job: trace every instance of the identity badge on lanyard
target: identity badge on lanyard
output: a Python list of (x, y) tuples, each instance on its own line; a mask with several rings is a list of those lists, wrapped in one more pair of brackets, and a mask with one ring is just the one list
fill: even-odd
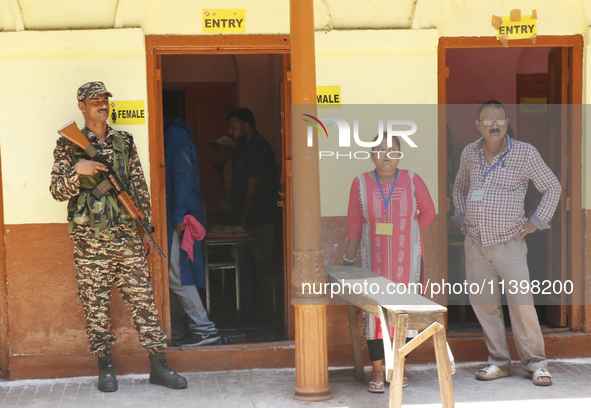
[[(509, 150), (503, 154), (488, 170), (484, 172), (483, 177), (483, 182), (485, 182), (488, 175), (490, 173), (502, 162), (505, 157), (509, 152)], [(483, 200), (484, 196), (484, 189), (477, 190), (473, 190), (469, 201), (479, 201)], [(482, 153), (480, 153), (480, 167), (483, 168), (484, 166), (482, 158)], [(509, 148), (512, 149), (512, 139), (507, 136), (509, 140)]]
[[(509, 150), (504, 153), (484, 174), (483, 177), (483, 181), (485, 181), (488, 174), (492, 172), (503, 160), (507, 155), (512, 147), (512, 140), (508, 135), (507, 137), (509, 141)], [(480, 165), (482, 169), (484, 166), (482, 158), (482, 152), (479, 157), (480, 161)]]
[[(377, 170), (374, 170), (375, 179), (378, 184), (381, 194), (383, 198), (383, 211), (382, 218), (385, 218), (386, 212), (394, 190), (397, 180), (399, 173), (398, 168), (394, 180), (387, 199), (385, 195), (378, 177)], [(376, 225), (376, 235), (393, 235), (393, 224), (389, 223), (378, 222)]]

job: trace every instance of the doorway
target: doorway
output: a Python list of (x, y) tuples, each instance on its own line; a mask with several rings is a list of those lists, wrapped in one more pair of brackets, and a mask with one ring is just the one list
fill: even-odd
[[(457, 225), (450, 220), (454, 212), (452, 194), (454, 181), (463, 147), (481, 137), (473, 124), (479, 105), (489, 100), (498, 100), (506, 106), (510, 127), (510, 136), (533, 145), (560, 181), (564, 191), (549, 230), (537, 232), (528, 236), (528, 261), (531, 279), (557, 281), (571, 280), (575, 288), (573, 294), (546, 298), (543, 305), (537, 306), (540, 323), (548, 331), (564, 328), (579, 330), (582, 325), (582, 291), (576, 288), (584, 279), (582, 267), (582, 244), (581, 166), (572, 164), (580, 163), (582, 146), (580, 112), (572, 106), (582, 102), (582, 38), (578, 36), (566, 37), (544, 37), (534, 45), (529, 41), (518, 41), (505, 48), (493, 38), (441, 38), (439, 53), (440, 150), (440, 174), (446, 175), (440, 179), (440, 207), (448, 210), (445, 230), (447, 238), (447, 277), (451, 283), (465, 280), (463, 249), (463, 237)], [(480, 327), (468, 302), (467, 295), (452, 295), (448, 300), (449, 306), (448, 321), (450, 330), (458, 332), (479, 331)], [(531, 216), (542, 196), (530, 182), (525, 201), (526, 216)]]
[[(198, 156), (202, 195), (207, 214), (206, 225), (209, 237), (226, 198), (214, 157), (212, 142), (229, 133), (225, 115), (237, 107), (248, 107), (255, 115), (258, 131), (272, 148), (276, 162), (277, 199), (275, 203), (278, 216), (269, 271), (266, 275), (266, 288), (255, 295), (264, 299), (265, 310), (245, 309), (244, 304), (245, 293), (237, 278), (244, 279), (252, 268), (241, 254), (247, 245), (223, 246), (203, 246), (209, 257), (208, 287), (200, 292), (204, 306), (208, 306), (210, 317), (222, 334), (229, 336), (230, 343), (257, 343), (290, 339), (290, 323), (292, 314), (287, 288), (290, 284), (291, 250), (290, 224), (291, 220), (290, 205), (285, 205), (291, 189), (290, 178), (288, 174), (291, 146), (287, 121), (290, 109), (288, 72), (289, 68), (289, 42), (287, 36), (241, 36), (173, 37), (148, 36), (146, 40), (147, 47), (149, 87), (151, 180), (154, 209), (154, 224), (160, 231), (161, 242), (166, 241), (166, 181), (165, 177), (163, 108), (171, 103), (180, 105), (188, 127), (193, 135)], [(171, 333), (171, 295), (168, 291), (168, 261), (151, 260), (161, 272), (154, 277), (155, 295), (167, 332)]]

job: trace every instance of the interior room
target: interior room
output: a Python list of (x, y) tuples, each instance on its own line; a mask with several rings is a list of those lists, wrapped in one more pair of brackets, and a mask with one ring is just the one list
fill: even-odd
[[(274, 341), (285, 339), (284, 316), (283, 230), (281, 209), (277, 207), (277, 219), (269, 271), (257, 271), (250, 252), (250, 243), (257, 240), (250, 231), (243, 230), (232, 220), (230, 190), (226, 193), (222, 182), (229, 173), (223, 174), (227, 161), (231, 164), (241, 145), (232, 145), (233, 152), (228, 159), (220, 159), (215, 150), (215, 142), (230, 134), (226, 115), (233, 110), (242, 107), (250, 109), (256, 120), (256, 129), (270, 145), (275, 157), (277, 186), (281, 186), (282, 152), (281, 84), (283, 76), (282, 56), (278, 55), (166, 55), (162, 57), (162, 101), (165, 112), (168, 105), (178, 105), (184, 113), (185, 121), (193, 136), (198, 156), (202, 202), (206, 215), (205, 220), (204, 261), (208, 285), (199, 289), (200, 296), (211, 320), (219, 330), (221, 337), (220, 344)], [(178, 304), (175, 308), (175, 295), (171, 293), (171, 319), (174, 333), (175, 324), (184, 324), (184, 316), (178, 316)], [(166, 133), (166, 117), (164, 117), (164, 130)]]

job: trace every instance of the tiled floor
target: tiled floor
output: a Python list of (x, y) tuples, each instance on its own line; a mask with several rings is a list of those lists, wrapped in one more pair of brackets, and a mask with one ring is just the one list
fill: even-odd
[[(292, 399), (295, 380), (295, 370), (259, 370), (224, 372), (188, 373), (189, 388), (184, 390), (171, 390), (149, 384), (147, 375), (123, 376), (119, 377), (119, 392), (108, 394), (98, 392), (95, 377), (50, 380), (0, 381), (0, 407), (138, 407), (142, 408), (161, 407), (238, 408), (303, 407), (376, 408), (388, 406), (388, 393), (379, 395), (367, 393), (365, 384), (355, 382), (351, 369), (330, 370), (330, 383), (334, 398), (329, 401), (314, 404), (298, 402)], [(591, 407), (591, 360), (551, 360), (550, 369), (554, 376), (554, 385), (550, 387), (535, 387), (529, 378), (516, 364), (512, 369), (512, 376), (491, 382), (482, 382), (474, 380), (474, 371), (483, 364), (459, 364), (453, 378), (456, 407), (490, 408), (494, 407), (509, 408), (544, 407), (567, 408)], [(415, 408), (440, 406), (437, 374), (435, 365), (417, 366), (407, 366), (410, 386), (404, 390), (403, 405)]]

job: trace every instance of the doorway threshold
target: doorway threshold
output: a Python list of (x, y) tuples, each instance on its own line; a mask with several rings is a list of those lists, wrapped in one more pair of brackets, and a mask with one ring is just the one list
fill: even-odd
[[(483, 333), (481, 328), (475, 328), (459, 331), (454, 331), (450, 330), (447, 334), (448, 339), (453, 338), (483, 338)], [(541, 328), (542, 333), (544, 336), (549, 335), (553, 335), (559, 333), (578, 333), (573, 331), (567, 327), (558, 328), (554, 328), (542, 325)], [(506, 329), (506, 333), (508, 336), (512, 336), (512, 331), (510, 327)]]
[[(543, 330), (543, 334), (547, 359), (587, 358), (591, 357), (591, 334), (573, 331), (567, 328), (561, 329), (549, 329)], [(488, 355), (488, 351), (484, 339), (482, 332), (478, 333), (468, 333), (468, 336), (456, 336), (448, 335), (448, 343), (454, 355), (456, 362), (485, 361)], [(514, 342), (512, 333), (508, 332), (507, 339), (511, 352), (512, 359), (518, 359), (518, 354)], [(421, 356), (420, 361), (412, 361), (414, 363), (431, 362), (436, 360), (427, 356)], [(412, 353), (408, 362), (411, 363)]]
[(166, 351), (168, 361), (178, 372), (205, 371), (217, 371), (232, 370), (286, 368), (295, 366), (295, 341), (278, 341), (275, 342), (199, 346), (193, 347), (169, 347)]

